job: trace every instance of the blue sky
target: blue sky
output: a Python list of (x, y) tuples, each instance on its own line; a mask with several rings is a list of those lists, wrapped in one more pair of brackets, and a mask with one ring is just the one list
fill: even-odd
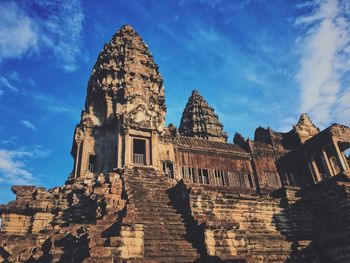
[(142, 1), (22, 0), (0, 0), (0, 203), (4, 203), (13, 198), (9, 186), (15, 184), (35, 184), (47, 187), (63, 184), (72, 169), (73, 161), (70, 155), (74, 127), (78, 123), (85, 98), (88, 79), (98, 54), (103, 46), (122, 25), (131, 24), (150, 47), (165, 82), (167, 110), (167, 123), (179, 124), (182, 111), (192, 90), (197, 88), (215, 109), (224, 125), (231, 142), (234, 132), (238, 131), (247, 137), (252, 137), (257, 126), (269, 126), (276, 130), (288, 131), (297, 120), (300, 112), (307, 112), (318, 126), (323, 128), (335, 122), (350, 125), (350, 81), (349, 77), (350, 61), (350, 2), (339, 0), (308, 1), (266, 0), (225, 1), (221, 0)]

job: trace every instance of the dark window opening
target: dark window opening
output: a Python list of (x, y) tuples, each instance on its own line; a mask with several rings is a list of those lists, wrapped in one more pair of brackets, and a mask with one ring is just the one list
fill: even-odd
[(163, 161), (163, 171), (165, 175), (166, 176), (170, 178), (174, 178), (174, 176), (173, 163), (169, 161)]
[(316, 176), (314, 168), (311, 162), (313, 161), (310, 160), (308, 164), (311, 175), (312, 176), (313, 182), (317, 182), (318, 180)]
[(88, 170), (91, 172), (95, 172), (96, 160), (96, 156), (94, 155), (90, 155), (89, 158), (88, 166)]
[(140, 139), (133, 139), (133, 163), (138, 164), (145, 164), (146, 146), (146, 140)]
[(215, 169), (213, 173), (214, 175), (214, 183), (215, 185), (219, 185), (219, 176), (217, 171)]
[(209, 184), (209, 177), (208, 170), (206, 169), (202, 169), (202, 178), (203, 184)]
[(297, 186), (297, 181), (295, 175), (292, 173), (287, 173), (286, 176), (287, 174), (288, 185), (293, 186)]
[(336, 175), (340, 173), (340, 169), (338, 163), (338, 162), (335, 156), (331, 156), (329, 159), (330, 161), (330, 163), (332, 167), (335, 174)]
[(225, 175), (227, 175), (223, 172), (221, 172), (221, 181), (223, 186), (227, 185), (226, 184), (225, 179)]
[(250, 174), (248, 174), (248, 179), (250, 188), (253, 188), (253, 182)]
[(220, 170), (218, 171), (219, 170), (215, 170), (213, 171), (214, 179), (214, 184), (220, 186), (225, 186), (226, 184), (225, 178), (226, 174), (226, 172)]
[(317, 155), (314, 159), (318, 170), (323, 180), (324, 179), (328, 177), (328, 175), (326, 169), (326, 165), (324, 159), (319, 155)]
[(198, 173), (199, 183), (202, 184), (203, 184), (202, 171), (202, 169), (198, 169)]

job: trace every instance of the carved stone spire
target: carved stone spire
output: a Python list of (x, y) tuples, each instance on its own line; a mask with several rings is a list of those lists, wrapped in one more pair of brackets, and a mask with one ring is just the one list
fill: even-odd
[(207, 101), (200, 95), (198, 91), (194, 90), (187, 103), (182, 115), (181, 121), (179, 129), (180, 134), (191, 137), (197, 137), (215, 141), (227, 142), (227, 134), (223, 130), (223, 125), (219, 121), (218, 116), (214, 113), (214, 109), (210, 107)]
[(293, 127), (293, 129), (298, 135), (300, 139), (301, 143), (303, 143), (310, 138), (319, 133), (320, 129), (314, 125), (310, 118), (306, 113), (302, 113), (300, 116), (298, 123)]
[(88, 84), (88, 90), (82, 122), (87, 122), (94, 126), (101, 126), (106, 123), (110, 123), (117, 118), (122, 120), (124, 126), (134, 126), (153, 129), (162, 130), (164, 126), (166, 106), (165, 105), (163, 81), (156, 64), (147, 46), (135, 30), (130, 25), (125, 25), (115, 34), (110, 42), (106, 44), (99, 55)]
[(164, 129), (166, 108), (165, 104), (163, 80), (153, 59), (148, 47), (131, 26), (127, 25), (122, 27), (104, 47), (98, 57), (89, 80), (86, 100), (80, 123), (76, 128), (71, 152), (75, 160), (74, 177), (87, 177), (100, 172), (110, 171), (127, 163), (128, 159), (123, 157), (131, 155), (129, 151), (131, 147), (123, 147), (121, 143), (130, 141), (126, 134), (133, 130), (141, 130), (146, 133), (156, 131), (160, 132)]

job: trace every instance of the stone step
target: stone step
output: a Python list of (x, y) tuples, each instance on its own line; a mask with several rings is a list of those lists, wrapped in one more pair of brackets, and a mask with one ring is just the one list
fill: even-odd
[(146, 224), (144, 228), (146, 232), (158, 231), (162, 230), (167, 231), (179, 231), (186, 232), (187, 229), (185, 225), (166, 225), (158, 226), (150, 225), (152, 226), (147, 225)]
[(157, 245), (156, 241), (155, 243), (146, 243), (144, 249), (146, 251), (167, 251), (171, 253), (180, 251), (180, 254), (182, 251), (190, 253), (189, 252), (197, 254), (197, 249), (193, 248), (191, 245), (187, 244), (183, 245), (185, 244), (167, 243), (163, 242)]
[[(168, 198), (163, 200), (151, 199), (144, 198), (144, 196), (137, 197), (133, 196), (129, 196), (130, 201), (126, 204), (131, 204), (140, 206), (149, 207), (151, 207), (150, 208), (164, 205), (165, 206), (171, 206), (170, 201)], [(136, 203), (135, 201), (137, 200), (138, 202)]]
[(154, 235), (148, 234), (148, 237), (144, 239), (146, 243), (146, 241), (155, 242), (162, 241), (166, 243), (171, 242), (176, 242), (176, 241), (180, 242), (186, 239), (186, 234), (179, 235), (177, 234), (175, 235), (167, 233), (161, 233), (159, 234), (152, 234)]
[(161, 217), (157, 218), (144, 218), (136, 215), (132, 217), (135, 221), (135, 223), (141, 224), (145, 225), (150, 226), (158, 224), (160, 226), (170, 226), (168, 227), (177, 226), (185, 226), (183, 222), (179, 218), (179, 221), (173, 222), (169, 222), (169, 220), (163, 219)]
[(132, 208), (128, 209), (129, 211), (134, 210), (133, 212), (138, 215), (141, 216), (152, 216), (155, 218), (161, 217), (163, 218), (172, 217), (177, 218), (174, 220), (178, 220), (182, 218), (182, 214), (181, 214), (169, 207), (167, 208), (164, 207), (160, 208), (147, 209), (143, 209), (139, 207), (137, 207), (133, 209)]
[(186, 234), (187, 233), (181, 233), (181, 234), (174, 232), (164, 232), (158, 231), (160, 232), (156, 234), (148, 233), (146, 231), (147, 236), (148, 237), (144, 239), (147, 240), (162, 240), (166, 241), (171, 240), (175, 241), (177, 240), (182, 241), (180, 240), (185, 240)]
[(183, 241), (187, 242), (185, 236), (186, 235), (175, 235), (177, 236), (171, 235), (165, 235), (167, 234), (161, 235), (157, 235), (155, 234), (153, 235), (150, 234), (144, 237), (145, 242), (146, 240), (151, 242), (158, 241), (165, 241), (163, 242), (170, 241), (175, 241), (173, 242), (179, 241), (177, 242)]
[(190, 257), (197, 256), (200, 254), (195, 250), (184, 250), (178, 249), (172, 248), (174, 249), (160, 249), (160, 248), (152, 250), (153, 249), (148, 250), (145, 248), (144, 254), (146, 257), (150, 257), (169, 256), (176, 257), (185, 256)]
[[(192, 262), (196, 261), (199, 257), (199, 255), (197, 256), (187, 256), (189, 257), (183, 256), (171, 256), (173, 257), (165, 256), (160, 256), (154, 255), (152, 256), (146, 256), (148, 257), (144, 260), (146, 261), (131, 261), (129, 262), (136, 263), (154, 263), (165, 262), (184, 263)], [(149, 261), (150, 260), (152, 261)]]
[(127, 213), (129, 213), (133, 215), (134, 216), (146, 218), (160, 219), (164, 221), (173, 221), (172, 218), (174, 218), (174, 220), (182, 220), (182, 216), (174, 211), (168, 210), (151, 210), (143, 211), (143, 209), (135, 209), (129, 208), (131, 209), (127, 209)]

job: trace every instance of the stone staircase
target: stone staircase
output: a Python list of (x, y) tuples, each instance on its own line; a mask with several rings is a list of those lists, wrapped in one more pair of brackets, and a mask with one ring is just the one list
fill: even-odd
[(143, 255), (138, 255), (147, 260), (155, 260), (155, 262), (192, 262), (200, 257), (198, 250), (194, 248), (187, 235), (186, 226), (181, 215), (171, 205), (167, 191), (172, 185), (168, 179), (158, 174), (151, 168), (132, 168), (124, 171), (124, 183), (128, 201), (126, 211), (126, 216), (123, 220), (123, 226), (129, 226), (133, 225), (140, 226), (143, 231)]

